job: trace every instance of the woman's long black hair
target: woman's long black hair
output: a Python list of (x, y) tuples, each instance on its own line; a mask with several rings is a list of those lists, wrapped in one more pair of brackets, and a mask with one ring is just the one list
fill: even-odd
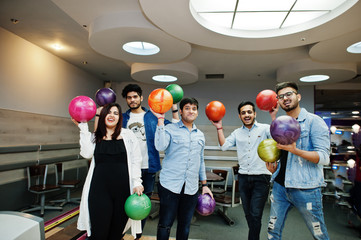
[(99, 116), (97, 128), (95, 132), (95, 137), (94, 141), (96, 142), (100, 142), (106, 135), (106, 130), (105, 119), (109, 112), (112, 107), (117, 107), (119, 114), (119, 120), (117, 124), (114, 132), (112, 135), (112, 140), (116, 140), (120, 133), (121, 132), (123, 116), (122, 118), (122, 111), (120, 105), (116, 103), (111, 103), (106, 105), (105, 105), (101, 111)]

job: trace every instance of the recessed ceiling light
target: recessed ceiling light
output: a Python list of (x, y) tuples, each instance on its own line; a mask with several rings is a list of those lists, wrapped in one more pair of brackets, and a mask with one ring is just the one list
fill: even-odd
[(163, 82), (172, 82), (177, 81), (177, 78), (173, 76), (169, 75), (155, 75), (157, 76), (153, 76), (152, 78), (154, 81)]
[(359, 111), (352, 111), (352, 114), (359, 114)]
[(138, 41), (133, 41), (135, 42), (129, 42), (123, 45), (123, 48), (126, 52), (137, 55), (152, 55), (156, 54), (160, 51), (159, 47), (151, 43)]
[(329, 76), (325, 75), (311, 75), (307, 76), (300, 78), (300, 81), (305, 82), (317, 82), (324, 81), (329, 79)]
[(358, 42), (353, 44), (347, 48), (347, 51), (351, 53), (357, 53), (355, 54), (360, 53), (361, 53), (361, 42)]
[(359, 116), (353, 115), (355, 116), (351, 116), (354, 118), (359, 118)]
[(331, 115), (337, 115), (337, 113), (335, 112), (331, 112)]
[(52, 47), (57, 50), (61, 50), (63, 47), (59, 44), (53, 44)]

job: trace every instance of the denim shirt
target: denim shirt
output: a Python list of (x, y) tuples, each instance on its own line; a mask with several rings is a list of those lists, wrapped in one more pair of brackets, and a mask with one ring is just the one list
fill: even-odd
[[(319, 156), (319, 162), (316, 164), (302, 158), (292, 153), (288, 153), (286, 170), (285, 175), (285, 187), (289, 188), (310, 189), (323, 186), (324, 184), (323, 165), (328, 165), (330, 161), (329, 154), (330, 156), (330, 138), (328, 128), (323, 119), (316, 115), (308, 112), (302, 107), (297, 120), (299, 122), (301, 129), (301, 133), (299, 138), (296, 142), (296, 147), (299, 149), (309, 151), (316, 151)], [(277, 170), (273, 175), (272, 180), (277, 176), (280, 168), (280, 163)]]
[(162, 169), (160, 173), (160, 182), (163, 187), (174, 193), (180, 193), (184, 184), (185, 184), (184, 194), (191, 195), (196, 194), (199, 188), (199, 180), (206, 180), (204, 157), (205, 136), (193, 123), (193, 127), (191, 131), (184, 125), (182, 121), (177, 122), (179, 123), (175, 123), (164, 126), (158, 126), (156, 131), (155, 142), (156, 149), (159, 151), (164, 151), (165, 156), (162, 162)]
[[(149, 110), (143, 107), (141, 108), (146, 112), (144, 116), (144, 124), (146, 135), (146, 139), (148, 151), (148, 172), (151, 173), (155, 173), (161, 169), (161, 167), (159, 153), (156, 149), (154, 143), (154, 138), (156, 129), (158, 122), (158, 120), (156, 116)], [(123, 118), (122, 127), (125, 129), (130, 118), (130, 108), (129, 110), (122, 114)], [(167, 124), (171, 123), (171, 122), (165, 119), (165, 124)]]
[(258, 175), (263, 174), (272, 175), (267, 169), (264, 161), (260, 159), (257, 152), (258, 146), (263, 140), (271, 138), (270, 131), (270, 125), (266, 124), (258, 123), (256, 120), (250, 130), (244, 126), (243, 126), (233, 131), (226, 139), (225, 143), (221, 147), (222, 152), (232, 147), (236, 146), (237, 150), (237, 154), (239, 166), (239, 174)]

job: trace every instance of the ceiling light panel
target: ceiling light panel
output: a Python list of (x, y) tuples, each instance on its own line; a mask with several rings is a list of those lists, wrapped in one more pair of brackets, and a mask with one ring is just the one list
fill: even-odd
[(221, 1), (217, 0), (191, 0), (190, 3), (197, 12), (222, 12), (229, 11), (234, 12), (237, 0), (225, 0)]
[(240, 11), (287, 11), (291, 8), (295, 1), (293, 0), (278, 0), (274, 1), (266, 0), (251, 0), (253, 1), (245, 0), (240, 0), (237, 7), (237, 12)]
[(297, 0), (296, 4), (295, 5), (292, 10), (294, 11), (315, 10), (332, 10), (338, 7), (347, 1), (345, 0), (316, 0), (318, 1), (310, 0)]
[(283, 27), (293, 26), (296, 25), (304, 23), (315, 19), (329, 12), (325, 11), (319, 11), (315, 12), (311, 11), (313, 12), (291, 12), (287, 17), (287, 18), (282, 26)]
[(254, 13), (247, 12), (243, 12), (241, 13), (237, 13), (233, 24), (233, 29), (252, 30), (257, 30), (276, 29), (280, 27), (280, 25), (283, 21), (287, 14), (286, 12), (252, 12)]
[(233, 17), (234, 13), (232, 12), (228, 13), (200, 13), (199, 15), (207, 21), (212, 22), (214, 25), (226, 28), (231, 28), (232, 24)]

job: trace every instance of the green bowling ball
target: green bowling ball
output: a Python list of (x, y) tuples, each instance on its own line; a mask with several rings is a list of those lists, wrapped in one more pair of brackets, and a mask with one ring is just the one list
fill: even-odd
[(171, 84), (169, 85), (165, 88), (165, 89), (169, 91), (171, 94), (173, 98), (173, 104), (177, 103), (182, 100), (184, 94), (183, 90), (179, 85), (175, 84)]
[(142, 220), (146, 218), (149, 214), (151, 210), (151, 202), (149, 198), (146, 194), (141, 194), (143, 195), (139, 196), (135, 193), (128, 197), (124, 205), (125, 211), (128, 217), (134, 220)]
[(273, 162), (277, 161), (280, 157), (281, 152), (280, 149), (277, 148), (277, 143), (275, 140), (271, 139), (264, 139), (259, 145), (257, 151), (258, 154), (261, 159), (266, 162)]

